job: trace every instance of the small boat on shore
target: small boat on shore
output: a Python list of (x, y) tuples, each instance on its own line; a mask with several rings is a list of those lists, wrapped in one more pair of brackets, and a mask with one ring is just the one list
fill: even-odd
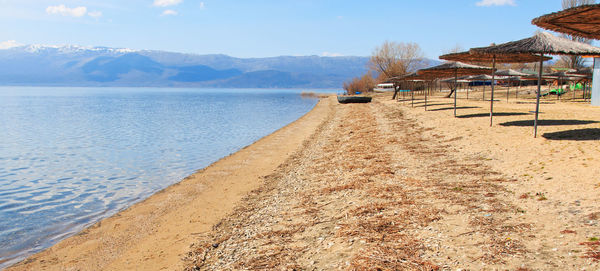
[(369, 103), (373, 100), (372, 99), (371, 97), (361, 96), (337, 96), (338, 102), (343, 104), (350, 103)]

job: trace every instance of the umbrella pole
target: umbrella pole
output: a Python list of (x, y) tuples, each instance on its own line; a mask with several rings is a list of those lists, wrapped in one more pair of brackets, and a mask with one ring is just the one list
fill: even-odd
[(509, 78), (507, 92), (507, 96), (506, 94), (507, 100), (507, 104), (509, 101), (509, 96), (510, 88), (512, 80)]
[(482, 97), (482, 101), (485, 101), (485, 87), (486, 85), (484, 80), (483, 84)]
[(430, 84), (427, 84), (427, 88), (425, 90), (425, 102), (424, 106), (426, 112), (427, 110), (427, 96), (430, 86)]
[(467, 94), (467, 101), (469, 98), (469, 90), (470, 86), (468, 84), (466, 88)]
[(538, 137), (537, 136), (537, 129), (539, 110), (540, 99), (541, 89), (542, 73), (543, 69), (543, 65), (544, 57), (543, 59), (543, 54), (544, 53), (540, 54), (540, 61), (538, 77), (538, 88), (536, 98), (536, 106), (534, 124), (534, 138)]
[(561, 77), (559, 76), (557, 88), (557, 100), (560, 100), (560, 93), (562, 90), (562, 86)]
[(490, 111), (490, 127), (492, 127), (493, 123), (493, 104), (494, 100), (495, 76), (496, 58), (495, 54), (493, 57), (493, 60), (492, 75), (491, 88), (491, 92)]
[(415, 107), (415, 82), (412, 82), (410, 85), (410, 105), (411, 107)]
[(455, 90), (454, 101), (454, 117), (456, 117), (456, 109), (457, 95), (458, 89), (457, 82), (458, 72), (457, 74), (458, 69), (455, 69), (455, 75), (454, 86)]
[(414, 94), (415, 84), (417, 84), (413, 82), (411, 85), (411, 107), (414, 107)]
[(518, 91), (520, 90), (522, 83), (521, 79), (519, 82), (519, 85), (516, 91), (515, 92), (515, 99), (518, 99)]

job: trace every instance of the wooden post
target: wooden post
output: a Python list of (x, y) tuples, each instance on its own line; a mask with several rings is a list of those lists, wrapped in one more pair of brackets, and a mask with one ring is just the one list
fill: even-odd
[(557, 100), (560, 100), (560, 93), (562, 89), (561, 78), (560, 76), (559, 76), (557, 84), (557, 88), (556, 92), (557, 96)]
[(458, 72), (457, 74), (458, 69), (455, 69), (455, 75), (454, 86), (455, 90), (454, 101), (454, 117), (456, 117), (456, 108), (457, 94), (458, 90), (457, 83)]
[(512, 80), (510, 76), (509, 75), (508, 81), (508, 85), (506, 99), (507, 97), (507, 104), (509, 101), (509, 93)]
[(575, 83), (575, 84), (572, 91), (573, 91), (573, 96), (572, 100), (575, 100), (575, 95), (576, 87), (578, 83)]
[(483, 90), (482, 97), (482, 101), (485, 101), (485, 79), (484, 81)]
[(430, 84), (429, 83), (425, 84), (427, 85), (427, 89), (425, 91), (425, 101), (424, 106), (426, 112), (427, 110), (427, 93), (429, 89)]
[(540, 54), (540, 64), (538, 76), (538, 89), (536, 97), (536, 106), (534, 124), (534, 138), (538, 137), (537, 136), (537, 129), (539, 110), (540, 99), (541, 93), (541, 89), (542, 75), (544, 58), (543, 57), (544, 53)]
[(518, 92), (520, 89), (522, 84), (522, 80), (520, 79), (519, 81), (519, 85), (516, 91), (515, 92), (515, 99), (519, 98), (518, 97)]
[(467, 89), (466, 97), (468, 101), (469, 98), (469, 91), (470, 87), (468, 83), (467, 84), (466, 91)]
[(490, 112), (490, 127), (492, 127), (493, 123), (493, 104), (494, 100), (495, 76), (496, 59), (496, 55), (493, 55), (493, 63), (492, 72), (491, 91)]
[(415, 82), (412, 82), (411, 85), (411, 107), (414, 107), (414, 94)]

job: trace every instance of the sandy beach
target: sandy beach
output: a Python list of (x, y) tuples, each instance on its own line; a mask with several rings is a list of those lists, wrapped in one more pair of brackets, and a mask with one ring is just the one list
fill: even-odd
[(414, 107), (391, 100), (389, 95), (383, 95), (370, 104), (336, 105), (332, 117), (305, 147), (274, 174), (266, 178), (266, 184), (246, 197), (245, 204), (199, 239), (187, 259), (188, 270), (290, 269), (301, 270), (373, 269), (382, 270), (592, 270), (597, 269), (598, 241), (598, 173), (596, 158), (600, 149), (598, 134), (600, 109), (581, 104), (544, 102), (540, 138), (532, 138), (532, 100), (496, 104), (496, 125), (489, 127), (489, 102), (459, 100), (459, 119), (452, 116), (452, 99), (434, 97), (427, 113), (418, 101)]
[(297, 121), (124, 211), (8, 269), (15, 270), (361, 270), (498, 270), (596, 270), (599, 266), (600, 174), (600, 109), (581, 103), (543, 100), (539, 138), (532, 138), (532, 99), (500, 101), (495, 104), (495, 125), (489, 127), (489, 101), (459, 99), (458, 118), (453, 117), (452, 100), (439, 94), (429, 100), (428, 112), (424, 110), (422, 100), (415, 103), (393, 101), (389, 93), (375, 95), (371, 104), (338, 104), (334, 97), (322, 99), (312, 111)]
[(324, 99), (313, 110), (298, 120), (245, 148), (229, 156), (140, 202), (110, 218), (105, 219), (76, 235), (62, 241), (48, 249), (28, 258), (6, 270), (180, 270), (184, 268), (182, 256), (189, 251), (190, 244), (197, 240), (197, 236), (207, 231), (232, 211), (235, 206), (245, 204), (241, 201), (248, 192), (258, 188), (263, 182), (263, 176), (269, 175), (307, 140), (330, 113), (330, 103)]

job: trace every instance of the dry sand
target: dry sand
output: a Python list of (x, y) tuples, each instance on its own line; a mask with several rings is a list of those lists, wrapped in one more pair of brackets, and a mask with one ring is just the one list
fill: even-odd
[(544, 104), (539, 138), (533, 139), (531, 123), (533, 104), (496, 103), (496, 125), (489, 128), (488, 102), (459, 100), (459, 118), (452, 117), (451, 100), (435, 96), (427, 113), (418, 103), (416, 108), (390, 100), (389, 96), (383, 95), (370, 104), (336, 105), (332, 117), (305, 145), (304, 150), (293, 156), (259, 188), (248, 195), (243, 206), (199, 238), (187, 259), (189, 270), (289, 269), (304, 270), (370, 269), (389, 270), (596, 270), (600, 232), (598, 199), (600, 183), (597, 158), (600, 153), (600, 108), (577, 104)]
[(234, 206), (242, 204), (241, 199), (250, 191), (260, 186), (263, 181), (262, 177), (271, 173), (301, 146), (301, 145), (330, 114), (330, 100), (323, 100), (310, 112), (295, 122), (235, 153), (188, 177), (182, 181), (119, 213), (96, 224), (76, 235), (60, 242), (47, 250), (32, 256), (7, 270), (180, 270), (184, 268), (181, 258), (189, 250), (190, 244), (197, 240), (196, 236), (211, 229), (211, 227), (233, 210)]
[(430, 99), (427, 112), (419, 100), (414, 105), (393, 101), (390, 94), (380, 94), (369, 104), (337, 104), (334, 98), (325, 99), (309, 114), (293, 124), (119, 214), (17, 265), (14, 270), (46, 269), (87, 270), (107, 269), (268, 270), (534, 270), (597, 270), (600, 251), (600, 196), (600, 109), (581, 103), (556, 101), (552, 98), (544, 98), (538, 139), (532, 137), (533, 100), (525, 99), (496, 102), (495, 126), (489, 127), (489, 102), (459, 99), (458, 119), (452, 115), (452, 100), (438, 95)]

